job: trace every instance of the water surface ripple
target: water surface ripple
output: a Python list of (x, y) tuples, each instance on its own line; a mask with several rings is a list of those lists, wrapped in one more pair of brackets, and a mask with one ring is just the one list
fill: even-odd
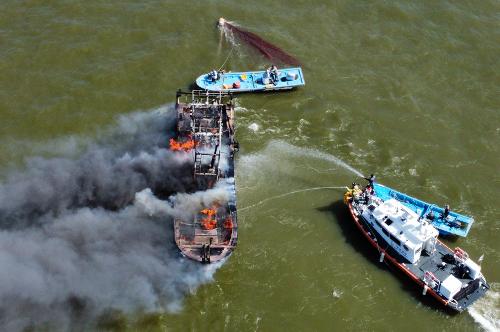
[[(340, 330), (355, 331), (442, 330), (470, 331), (499, 330), (500, 230), (499, 190), (500, 140), (500, 53), (499, 2), (494, 0), (421, 2), (399, 0), (390, 2), (356, 1), (193, 1), (53, 1), (49, 2), (5, 0), (0, 5), (0, 173), (3, 182), (12, 171), (23, 173), (26, 157), (37, 156), (52, 158), (62, 154), (78, 160), (85, 151), (81, 140), (100, 145), (100, 131), (116, 122), (118, 116), (173, 102), (177, 88), (187, 89), (199, 74), (222, 65), (231, 47), (214, 26), (221, 15), (287, 50), (303, 62), (307, 85), (294, 93), (247, 95), (238, 99), (238, 138), (242, 148), (237, 160), (238, 205), (249, 209), (241, 212), (239, 248), (215, 275), (213, 283), (191, 288), (175, 313), (154, 305), (135, 308), (124, 315), (111, 310), (90, 325), (115, 330), (322, 331)], [(379, 264), (376, 256), (349, 223), (348, 214), (341, 202), (342, 190), (325, 188), (345, 186), (371, 172), (383, 183), (423, 199), (475, 216), (476, 222), (467, 238), (446, 243), (466, 249), (474, 259), (485, 253), (483, 269), (493, 288), (488, 297), (478, 302), (467, 314), (449, 316), (405, 280)], [(227, 62), (226, 70), (259, 69), (269, 65), (258, 53), (241, 46)], [(0, 310), (0, 324), (6, 325), (5, 312)]]

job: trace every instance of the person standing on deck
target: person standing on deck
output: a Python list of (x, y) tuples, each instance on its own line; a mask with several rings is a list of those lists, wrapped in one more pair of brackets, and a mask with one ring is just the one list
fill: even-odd
[(431, 221), (431, 222), (434, 221), (435, 217), (435, 216), (432, 210), (427, 214), (427, 219)]
[(365, 179), (369, 182), (368, 186), (372, 188), (374, 188), (374, 186), (375, 178), (376, 178), (374, 174), (371, 174), (370, 177), (364, 177), (364, 179)]
[(201, 256), (202, 262), (203, 264), (206, 260), (206, 247), (204, 243), (201, 248)]
[(209, 243), (206, 247), (206, 251), (205, 262), (210, 263), (211, 247), (213, 240), (212, 236), (209, 241)]
[(270, 70), (271, 78), (275, 86), (278, 81), (279, 72), (278, 71), (277, 66), (273, 64)]
[(209, 77), (210, 78), (212, 82), (217, 82), (215, 81), (219, 80), (220, 76), (218, 71), (214, 69), (210, 72)]
[(450, 209), (448, 204), (446, 205), (445, 205), (443, 214), (441, 215), (442, 219), (447, 219), (447, 218), (449, 215)]

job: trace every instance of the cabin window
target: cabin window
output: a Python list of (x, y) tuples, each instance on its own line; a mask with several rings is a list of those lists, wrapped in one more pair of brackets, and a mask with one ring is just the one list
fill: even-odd
[(385, 220), (385, 224), (388, 225), (388, 226), (392, 224), (394, 222), (390, 219), (386, 219), (388, 220)]
[(384, 228), (382, 228), (383, 233), (387, 236), (390, 236), (389, 232)]
[(402, 243), (398, 240), (400, 239), (398, 239), (391, 234), (389, 235), (391, 240), (397, 244), (399, 247), (401, 244)]
[(409, 250), (407, 246), (405, 245), (403, 245), (403, 247), (407, 252)]

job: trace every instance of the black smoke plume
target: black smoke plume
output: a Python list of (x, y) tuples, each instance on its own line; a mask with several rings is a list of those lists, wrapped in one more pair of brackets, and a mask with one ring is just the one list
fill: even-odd
[[(49, 326), (49, 330), (72, 330), (77, 326), (93, 329), (93, 322), (111, 309), (127, 313), (136, 311), (177, 310), (181, 304), (184, 295), (202, 283), (211, 280), (213, 267), (208, 268), (181, 259), (173, 241), (172, 218), (189, 210), (195, 211), (214, 196), (221, 195), (220, 190), (193, 193), (191, 157), (186, 154), (169, 152), (168, 139), (173, 136), (175, 113), (172, 107), (164, 107), (158, 110), (120, 117), (116, 125), (100, 134), (94, 141), (81, 143), (83, 152), (76, 156), (61, 155), (54, 158), (30, 157), (22, 169), (2, 174), (4, 180), (0, 184), (0, 331), (12, 331)], [(182, 211), (176, 211), (175, 197), (182, 198)], [(162, 201), (156, 197), (171, 197), (170, 201)], [(158, 205), (163, 206), (159, 214)]]

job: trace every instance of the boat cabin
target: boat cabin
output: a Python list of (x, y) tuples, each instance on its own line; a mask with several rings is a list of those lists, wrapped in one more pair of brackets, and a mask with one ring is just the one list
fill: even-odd
[(434, 251), (438, 235), (438, 231), (426, 221), (420, 218), (419, 215), (395, 199), (389, 199), (379, 204), (375, 200), (369, 201), (367, 208), (363, 212), (363, 216), (380, 236), (400, 255), (413, 264), (419, 260), (423, 250), (429, 253)]

